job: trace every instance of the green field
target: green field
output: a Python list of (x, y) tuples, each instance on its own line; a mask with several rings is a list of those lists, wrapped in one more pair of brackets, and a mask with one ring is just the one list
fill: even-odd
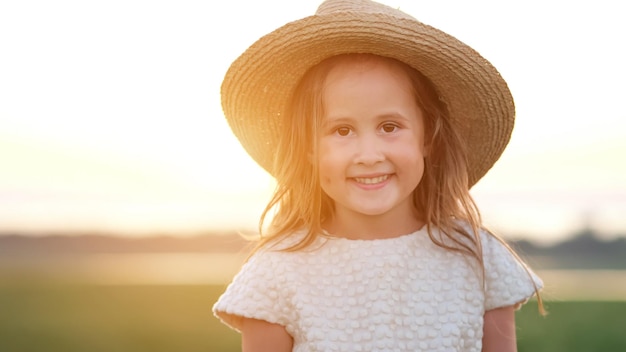
[[(0, 351), (14, 352), (43, 351), (49, 352), (98, 351), (134, 352), (185, 351), (239, 351), (239, 336), (220, 324), (211, 314), (211, 307), (224, 287), (217, 286), (183, 285), (130, 285), (126, 286), (102, 285), (9, 284), (0, 282)], [(535, 304), (531, 302), (518, 313), (518, 339), (519, 351), (537, 352), (582, 351), (626, 351), (626, 302), (548, 302), (549, 315), (545, 318), (538, 315)]]

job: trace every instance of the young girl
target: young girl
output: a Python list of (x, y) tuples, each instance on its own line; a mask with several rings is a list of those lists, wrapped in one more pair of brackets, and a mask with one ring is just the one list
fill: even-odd
[[(261, 220), (260, 244), (213, 308), (217, 318), (242, 333), (243, 351), (516, 351), (514, 311), (541, 288), (542, 283), (499, 238), (484, 229), (469, 190), (492, 166), (508, 142), (514, 121), (514, 106), (509, 90), (497, 71), (478, 53), (452, 37), (399, 11), (368, 0), (328, 0), (321, 5), (315, 15), (290, 23), (261, 38), (231, 65), (222, 85), (223, 109), (232, 129), (251, 156), (277, 179), (277, 189)], [(270, 227), (262, 221), (272, 213)]]

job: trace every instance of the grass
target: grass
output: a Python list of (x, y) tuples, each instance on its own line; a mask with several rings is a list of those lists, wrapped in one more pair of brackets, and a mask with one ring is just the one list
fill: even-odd
[(222, 288), (213, 286), (107, 286), (85, 285), (19, 285), (0, 287), (0, 351), (46, 351), (50, 352), (97, 351), (137, 352), (144, 351), (238, 351), (239, 337), (212, 317), (211, 306)]
[[(0, 351), (28, 352), (33, 351), (65, 352), (82, 351), (152, 352), (167, 351), (239, 351), (239, 335), (222, 325), (212, 316), (211, 307), (224, 288), (220, 286), (170, 285), (140, 286), (116, 286), (40, 284), (9, 284), (0, 282)], [(531, 302), (517, 314), (519, 352), (598, 351), (626, 351), (626, 302), (548, 302), (549, 315), (545, 318), (538, 315), (535, 304)]]
[(549, 352), (572, 351), (588, 352), (605, 351), (615, 352), (620, 351), (626, 351), (626, 301), (563, 301), (546, 303), (549, 314), (545, 317), (538, 316), (535, 302), (530, 302), (521, 310), (517, 313), (518, 339), (518, 348), (520, 352)]

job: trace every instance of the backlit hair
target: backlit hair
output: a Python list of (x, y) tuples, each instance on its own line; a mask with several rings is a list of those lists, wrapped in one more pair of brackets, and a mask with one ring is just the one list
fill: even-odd
[[(410, 79), (417, 105), (421, 109), (424, 121), (427, 155), (425, 159), (424, 175), (413, 196), (417, 213), (426, 224), (430, 236), (434, 243), (447, 249), (464, 252), (474, 257), (482, 264), (482, 250), (477, 235), (481, 224), (480, 215), (468, 191), (467, 163), (463, 143), (450, 124), (447, 109), (429, 80), (416, 70), (399, 61), (369, 54), (346, 54), (330, 58), (313, 67), (300, 81), (282, 125), (281, 138), (276, 154), (273, 173), (277, 182), (277, 188), (261, 219), (260, 226), (262, 245), (269, 241), (305, 229), (307, 233), (300, 242), (290, 249), (296, 250), (306, 247), (322, 232), (321, 224), (333, 213), (333, 203), (321, 189), (317, 163), (317, 138), (324, 114), (322, 97), (326, 78), (330, 70), (340, 64), (381, 62), (401, 68)], [(270, 226), (264, 230), (264, 222), (270, 211), (274, 212)], [(472, 228), (471, 234), (460, 225), (459, 219), (465, 220)], [(437, 228), (449, 241), (434, 236), (432, 228)], [(454, 233), (460, 233), (466, 240), (459, 239)]]
[[(317, 160), (317, 140), (324, 113), (323, 96), (325, 80), (330, 70), (340, 64), (380, 62), (400, 68), (409, 76), (417, 106), (421, 109), (424, 121), (426, 156), (424, 162), (424, 174), (413, 195), (413, 202), (420, 220), (424, 221), (430, 239), (437, 245), (448, 250), (464, 253), (475, 259), (484, 273), (484, 267), (479, 229), (483, 228), (479, 211), (469, 192), (466, 149), (462, 139), (451, 123), (447, 107), (430, 80), (416, 70), (398, 60), (369, 54), (345, 54), (326, 59), (309, 70), (301, 80), (295, 92), (282, 123), (281, 139), (275, 154), (273, 173), (277, 183), (275, 192), (263, 213), (259, 222), (260, 240), (256, 248), (260, 248), (271, 242), (278, 241), (300, 230), (305, 233), (301, 240), (285, 250), (292, 251), (303, 249), (315, 241), (323, 232), (322, 223), (333, 214), (333, 202), (323, 191), (320, 184)], [(271, 212), (273, 216), (268, 227), (264, 229), (266, 220)], [(494, 236), (515, 254), (495, 233)], [(536, 290), (541, 307), (541, 300)]]

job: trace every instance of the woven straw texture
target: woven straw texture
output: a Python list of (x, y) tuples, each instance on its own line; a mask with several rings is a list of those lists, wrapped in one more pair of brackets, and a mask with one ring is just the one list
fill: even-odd
[(281, 121), (294, 89), (306, 71), (326, 58), (345, 53), (369, 53), (398, 59), (420, 71), (434, 83), (441, 97), (448, 105), (452, 121), (464, 139), (468, 147), (470, 188), (495, 164), (508, 143), (513, 128), (515, 111), (512, 97), (506, 84), (496, 69), (476, 51), (448, 34), (420, 22), (403, 12), (375, 2), (363, 0), (328, 0), (320, 5), (316, 14), (287, 24), (264, 36), (246, 50), (228, 69), (222, 85), (222, 108), (231, 128), (245, 149), (255, 161), (271, 174)]

